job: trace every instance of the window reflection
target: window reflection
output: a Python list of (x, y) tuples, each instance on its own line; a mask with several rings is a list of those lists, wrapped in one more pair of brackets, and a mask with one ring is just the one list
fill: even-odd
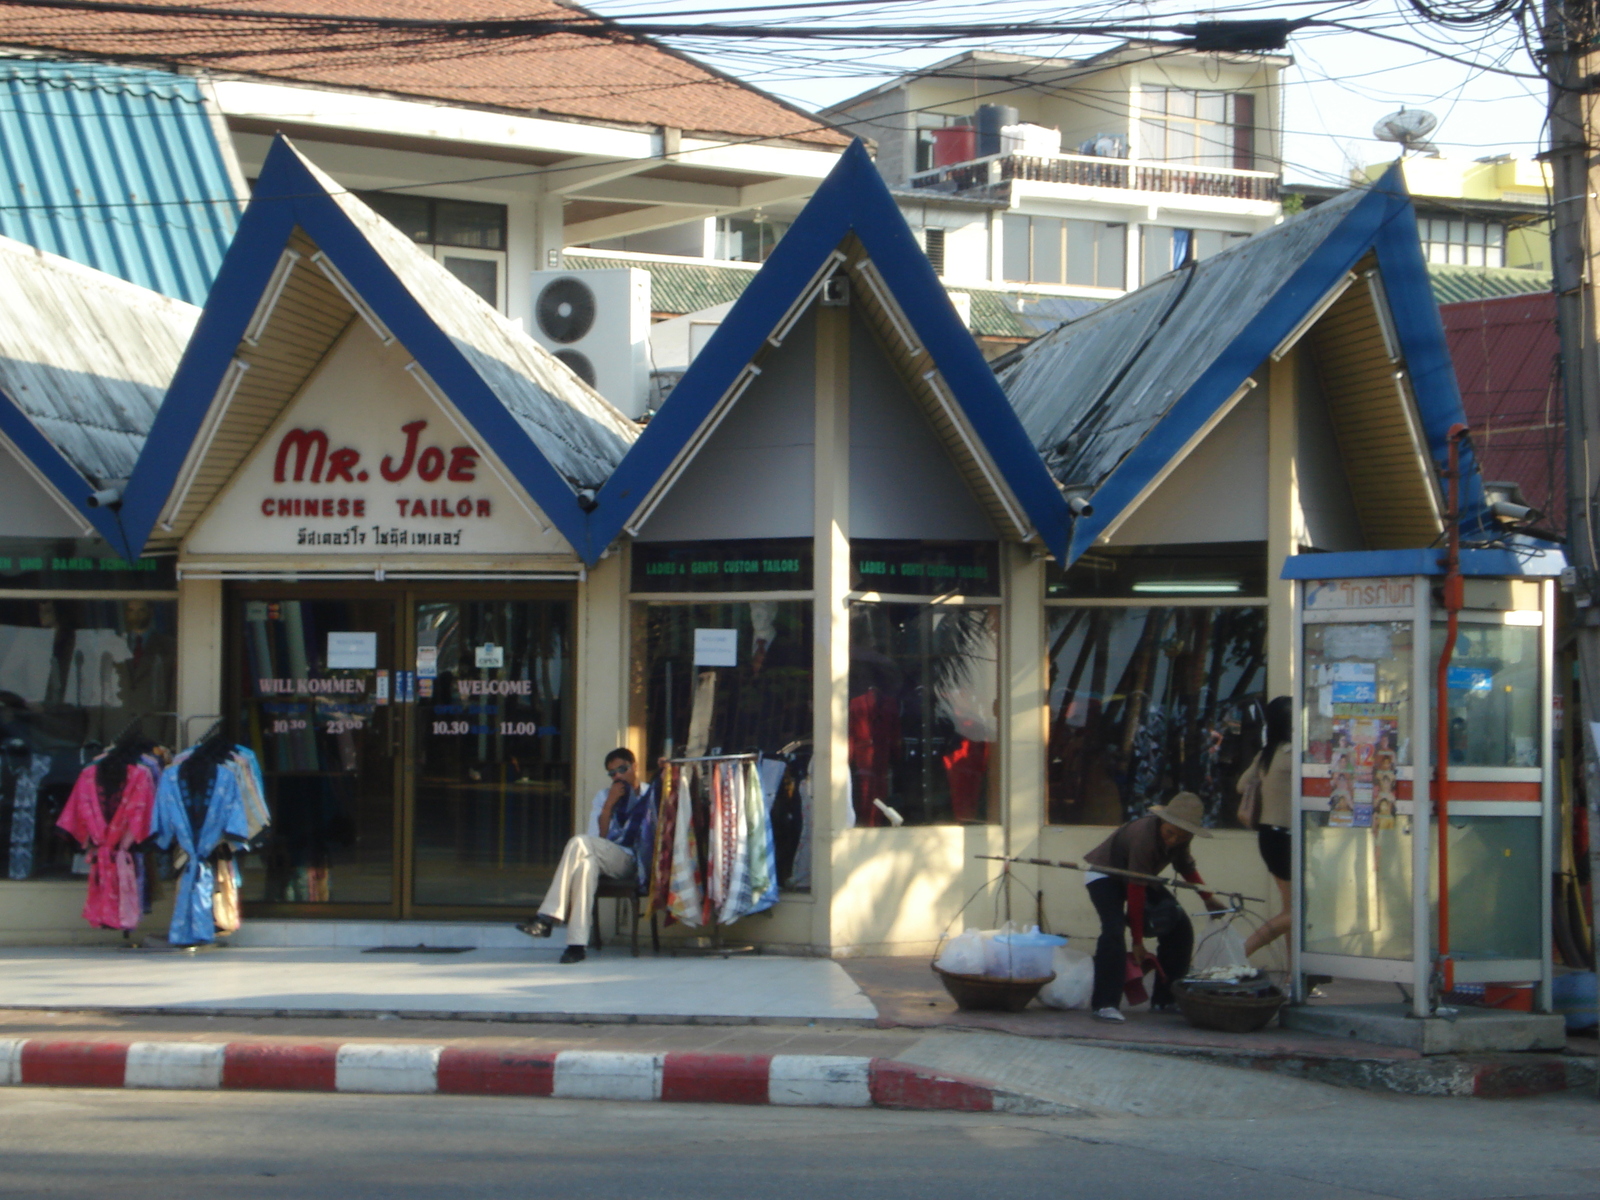
[(1253, 607), (1052, 607), (1048, 652), (1050, 724), (1048, 738), (1049, 821), (1054, 824), (1118, 825), (1183, 789), (1199, 794), (1216, 823), (1232, 822), (1237, 798), (1232, 786), (1259, 745), (1266, 676), (1264, 609)]
[[(689, 603), (643, 603), (634, 605), (633, 726), (643, 728), (649, 774), (658, 758), (760, 752), (764, 799), (772, 816), (780, 885), (787, 890), (807, 890), (811, 882), (812, 740), (813, 722), (812, 603), (804, 600)], [(696, 661), (696, 631), (732, 631), (731, 665)]]
[(174, 695), (176, 650), (174, 601), (135, 599), (90, 600), (0, 600), (0, 876), (15, 880), (70, 875), (74, 857), (70, 845), (56, 834), (55, 823), (81, 767), (133, 726), (152, 739), (170, 746), (175, 739)]
[[(1539, 767), (1541, 762), (1539, 742), (1539, 643), (1541, 628), (1528, 626), (1486, 625), (1462, 621), (1447, 676), (1451, 764), (1490, 767)], [(1446, 628), (1441, 622), (1433, 628), (1432, 662), (1442, 653)]]
[(998, 609), (990, 606), (856, 603), (851, 605), (849, 740), (852, 809), (857, 826), (893, 825), (896, 814), (911, 825), (994, 822), (1000, 809), (990, 781), (998, 735)]

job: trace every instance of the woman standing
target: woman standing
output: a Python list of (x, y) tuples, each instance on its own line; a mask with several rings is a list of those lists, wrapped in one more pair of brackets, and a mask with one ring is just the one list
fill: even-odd
[(1258, 846), (1263, 861), (1276, 882), (1282, 899), (1282, 910), (1253, 932), (1245, 943), (1246, 954), (1251, 954), (1287, 933), (1291, 924), (1290, 875), (1291, 871), (1292, 769), (1292, 699), (1281, 695), (1268, 703), (1266, 710), (1266, 743), (1261, 753), (1241, 778), (1238, 785), (1241, 796), (1251, 784), (1259, 784)]

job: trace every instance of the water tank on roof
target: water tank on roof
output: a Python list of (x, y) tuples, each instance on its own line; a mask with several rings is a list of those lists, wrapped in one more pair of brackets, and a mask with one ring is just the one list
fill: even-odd
[(970, 161), (975, 157), (975, 130), (970, 126), (951, 126), (933, 130), (933, 166), (937, 168)]
[(979, 107), (976, 114), (977, 128), (977, 157), (985, 157), (1003, 153), (1002, 130), (1006, 125), (1016, 125), (1019, 120), (1018, 110), (1010, 105), (987, 104)]

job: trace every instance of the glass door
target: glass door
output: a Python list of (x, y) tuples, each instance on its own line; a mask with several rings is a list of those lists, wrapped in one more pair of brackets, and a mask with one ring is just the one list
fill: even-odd
[(397, 599), (320, 596), (306, 589), (247, 589), (234, 593), (229, 606), (234, 653), (231, 686), (239, 740), (253, 749), (261, 763), (272, 820), (260, 852), (243, 858), (244, 898), (257, 915), (399, 915), (399, 893), (395, 877), (395, 837), (399, 778), (396, 709), (391, 703), (391, 676), (397, 661)]
[(572, 743), (574, 712), (573, 602), (569, 599), (432, 598), (422, 593), (414, 603), (415, 710), (411, 725), (411, 815), (408, 825), (411, 906), (437, 912), (488, 907), (530, 912), (539, 903), (572, 828)]

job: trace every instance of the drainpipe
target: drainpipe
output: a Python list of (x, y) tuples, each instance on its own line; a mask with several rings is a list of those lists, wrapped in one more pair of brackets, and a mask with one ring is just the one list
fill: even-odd
[(1449, 722), (1448, 717), (1448, 669), (1458, 637), (1460, 611), (1464, 605), (1464, 582), (1460, 571), (1459, 448), (1469, 431), (1467, 426), (1457, 423), (1448, 431), (1446, 532), (1446, 553), (1439, 563), (1444, 569), (1443, 600), (1447, 615), (1446, 638), (1438, 661), (1436, 679), (1436, 737), (1434, 807), (1437, 823), (1439, 894), (1436, 962), (1441, 996), (1453, 990), (1454, 976), (1450, 945), (1448, 811)]

